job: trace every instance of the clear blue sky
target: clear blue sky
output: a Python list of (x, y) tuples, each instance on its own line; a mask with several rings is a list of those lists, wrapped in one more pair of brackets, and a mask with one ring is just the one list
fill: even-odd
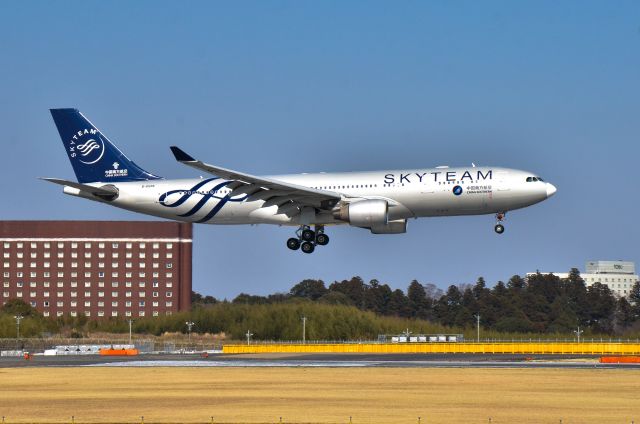
[(481, 275), (491, 284), (528, 271), (582, 269), (587, 259), (638, 259), (640, 197), (637, 182), (640, 142), (640, 1), (535, 1), (377, 2), (371, 1), (141, 2), (115, 1), (11, 2), (0, 2), (0, 115), (2, 152), (0, 219), (146, 219), (139, 215), (63, 195), (60, 188), (37, 180), (38, 175), (70, 178), (74, 175), (47, 109), (54, 107), (78, 107), (136, 163), (164, 177), (195, 177), (197, 172), (175, 162), (167, 146), (174, 144), (208, 162), (257, 174), (405, 168), (477, 164), (512, 167), (536, 172), (559, 187), (556, 196), (542, 204), (509, 214), (504, 235), (493, 234), (493, 216), (425, 219), (410, 222), (408, 235), (375, 236), (356, 228), (331, 228), (332, 243), (310, 255), (289, 251), (284, 245), (293, 228), (195, 226), (194, 289), (203, 293), (229, 299), (241, 292), (264, 294), (288, 289), (303, 278), (320, 278), (330, 282), (358, 275), (405, 289), (412, 279), (441, 286), (473, 282)]

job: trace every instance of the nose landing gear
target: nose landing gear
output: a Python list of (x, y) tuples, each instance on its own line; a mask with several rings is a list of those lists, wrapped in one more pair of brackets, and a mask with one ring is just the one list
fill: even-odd
[(329, 236), (324, 233), (324, 226), (320, 225), (315, 225), (315, 231), (306, 225), (304, 225), (299, 227), (296, 233), (296, 237), (289, 238), (286, 243), (288, 248), (292, 250), (296, 250), (301, 249), (303, 253), (311, 254), (317, 245), (324, 246), (329, 243)]
[(501, 234), (503, 233), (505, 229), (503, 225), (501, 224), (505, 218), (506, 212), (504, 213), (497, 213), (496, 216), (497, 223), (494, 228), (494, 229), (497, 234)]

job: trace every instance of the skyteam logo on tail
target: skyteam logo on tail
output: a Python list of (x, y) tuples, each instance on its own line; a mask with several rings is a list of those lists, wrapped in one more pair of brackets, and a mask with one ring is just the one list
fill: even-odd
[(91, 165), (97, 163), (103, 157), (105, 149), (105, 145), (100, 135), (96, 129), (91, 128), (77, 131), (70, 140), (68, 149), (71, 158), (75, 158), (80, 162), (87, 165)]

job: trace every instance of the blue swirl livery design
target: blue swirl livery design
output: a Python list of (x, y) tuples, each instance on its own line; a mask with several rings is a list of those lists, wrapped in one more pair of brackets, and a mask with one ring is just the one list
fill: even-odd
[(128, 158), (114, 145), (87, 119), (76, 109), (52, 109), (51, 114), (61, 137), (79, 183), (102, 182), (106, 181), (111, 182), (140, 181), (152, 180), (161, 178), (146, 171), (138, 166)]
[[(208, 178), (188, 189), (178, 190), (173, 190), (163, 193), (158, 200), (160, 204), (168, 208), (176, 208), (184, 205), (189, 206), (188, 211), (181, 213), (176, 213), (176, 217), (185, 218), (190, 217), (196, 214), (204, 208), (206, 210), (205, 206), (213, 206), (203, 217), (193, 220), (197, 223), (203, 223), (212, 219), (224, 206), (228, 202), (243, 202), (247, 197), (246, 195), (235, 198), (231, 198), (227, 195), (223, 196), (218, 195), (218, 192), (232, 181), (225, 181), (217, 184), (209, 189), (202, 189), (209, 183), (220, 179), (216, 178)], [(178, 197), (170, 202), (169, 198)]]

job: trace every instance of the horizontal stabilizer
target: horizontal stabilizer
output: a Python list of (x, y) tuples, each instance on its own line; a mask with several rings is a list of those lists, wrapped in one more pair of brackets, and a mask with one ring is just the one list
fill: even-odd
[(93, 186), (70, 181), (56, 178), (39, 178), (59, 185), (71, 187), (89, 193), (106, 200), (114, 200), (118, 196), (119, 192), (115, 186), (111, 185), (105, 185), (98, 187)]

